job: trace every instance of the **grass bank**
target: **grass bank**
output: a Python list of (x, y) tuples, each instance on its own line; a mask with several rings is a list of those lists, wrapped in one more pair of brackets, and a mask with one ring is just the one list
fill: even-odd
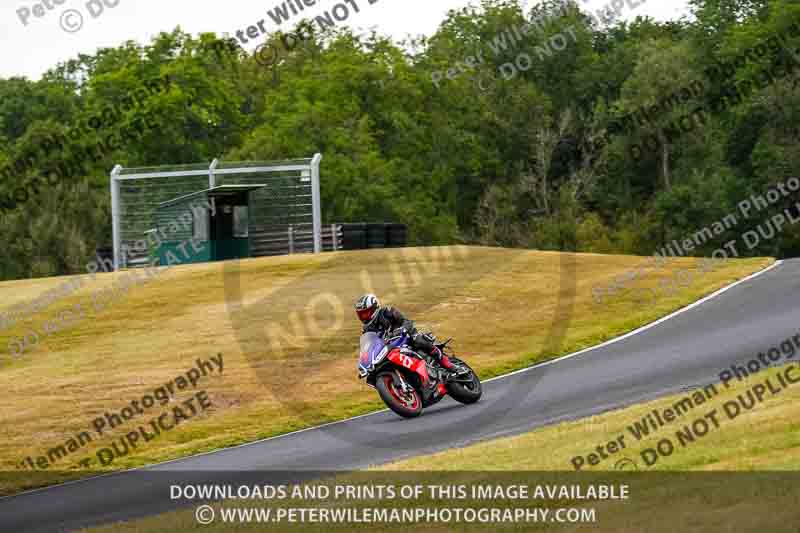
[[(107, 466), (103, 470), (125, 469), (225, 447), (371, 411), (382, 406), (374, 393), (354, 377), (359, 326), (350, 308), (361, 292), (374, 291), (415, 319), (419, 327), (457, 338), (457, 348), (485, 378), (600, 342), (654, 320), (771, 263), (770, 258), (729, 261), (703, 272), (697, 259), (677, 259), (637, 280), (635, 286), (662, 287), (682, 270), (691, 274), (692, 281), (642, 306), (640, 293), (627, 289), (600, 305), (592, 298), (592, 286), (607, 283), (643, 262), (641, 257), (568, 254), (472, 247), (360, 251), (175, 267), (142, 285), (133, 287), (100, 309), (93, 306), (93, 290), (118, 286), (124, 273), (102, 275), (79, 291), (0, 333), (0, 347), (32, 331), (44, 331), (46, 322), (80, 303), (87, 315), (64, 329), (48, 334), (18, 358), (3, 356), (0, 368), (0, 416), (5, 437), (0, 444), (0, 464), (5, 471), (20, 471), (25, 457), (49, 456), (49, 451), (85, 431), (94, 439), (49, 463), (50, 482), (93, 474), (78, 463), (138, 426), (203, 389), (212, 406)], [(220, 352), (224, 356), (224, 372), (203, 377), (195, 389), (177, 390), (169, 405), (153, 407), (140, 417), (99, 436), (92, 428), (93, 419), (118, 411), (194, 367), (198, 358), (206, 360)], [(63, 278), (0, 283), (1, 310), (32, 298), (64, 280)], [(42, 483), (22, 476), (3, 492), (11, 492)]]

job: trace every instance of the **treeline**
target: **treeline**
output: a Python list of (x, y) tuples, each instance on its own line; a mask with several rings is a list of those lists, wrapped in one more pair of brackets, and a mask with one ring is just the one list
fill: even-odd
[[(547, 0), (525, 12), (516, 0), (483, 0), (480, 5), (450, 12), (433, 36), (396, 44), (379, 35), (358, 38), (345, 31), (318, 28), (299, 46), (287, 48), (277, 34), (267, 62), (209, 34), (193, 37), (177, 29), (146, 44), (130, 42), (60, 64), (35, 82), (18, 77), (0, 81), (0, 278), (8, 279), (80, 272), (98, 246), (111, 242), (108, 173), (116, 163), (129, 167), (222, 160), (283, 159), (323, 153), (322, 178), (323, 216), (328, 222), (394, 221), (408, 223), (412, 240), (420, 244), (464, 242), (558, 250), (650, 254), (673, 240), (681, 241), (736, 210), (738, 203), (800, 173), (800, 5), (790, 0), (692, 0), (692, 16), (663, 24), (641, 17), (630, 23), (604, 24), (574, 2)], [(797, 214), (792, 194), (693, 250), (705, 254), (785, 210)], [(789, 225), (741, 254), (788, 256), (800, 252), (800, 227)]]

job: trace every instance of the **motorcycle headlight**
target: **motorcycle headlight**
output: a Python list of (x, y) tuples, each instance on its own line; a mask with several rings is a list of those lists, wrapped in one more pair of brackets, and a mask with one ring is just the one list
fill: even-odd
[(383, 348), (379, 355), (376, 357), (371, 366), (371, 369), (385, 358), (388, 353), (388, 346)]

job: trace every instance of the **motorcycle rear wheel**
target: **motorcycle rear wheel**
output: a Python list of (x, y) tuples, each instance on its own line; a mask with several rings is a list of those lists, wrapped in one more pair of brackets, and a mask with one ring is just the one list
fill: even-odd
[(475, 403), (482, 397), (482, 386), (480, 380), (474, 371), (463, 361), (451, 358), (452, 362), (457, 365), (462, 366), (469, 370), (469, 374), (465, 376), (456, 378), (457, 379), (446, 384), (447, 391), (453, 399), (463, 404), (470, 404)]
[(387, 406), (394, 412), (404, 418), (414, 418), (422, 415), (422, 399), (418, 390), (412, 386), (412, 392), (404, 392), (395, 382), (395, 377), (392, 372), (382, 372), (376, 376), (375, 386), (381, 398)]

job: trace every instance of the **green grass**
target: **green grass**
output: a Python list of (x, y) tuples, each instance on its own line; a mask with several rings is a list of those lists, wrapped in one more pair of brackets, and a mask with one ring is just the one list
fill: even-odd
[[(361, 292), (374, 291), (415, 319), (420, 327), (457, 340), (457, 349), (484, 378), (595, 344), (658, 318), (771, 263), (770, 259), (731, 261), (701, 275), (690, 286), (643, 307), (629, 290), (601, 305), (592, 301), (591, 286), (606, 282), (643, 262), (640, 257), (567, 254), (486, 248), (458, 247), (330, 253), (325, 255), (254, 259), (241, 262), (233, 274), (224, 270), (233, 264), (208, 264), (174, 268), (144, 286), (131, 289), (127, 296), (69, 329), (56, 333), (20, 358), (0, 365), (0, 416), (5, 436), (0, 444), (0, 465), (12, 471), (25, 456), (38, 456), (81, 431), (88, 430), (92, 419), (110, 409), (116, 410), (189, 369), (196, 359), (223, 353), (226, 371), (202, 381), (214, 407), (113, 463), (107, 470), (125, 469), (243, 443), (383, 408), (376, 394), (356, 379), (355, 364), (359, 327), (350, 305)], [(87, 475), (76, 463), (139, 425), (131, 422), (56, 463), (43, 477), (22, 475), (3, 485), (4, 493)], [(90, 291), (114, 283), (121, 274), (106, 274), (80, 292), (0, 334), (0, 347), (72, 305), (90, 302)], [(0, 299), (6, 307), (34, 296), (64, 280), (53, 279), (0, 283)], [(698, 270), (698, 260), (678, 259), (636, 283), (655, 285), (681, 268)], [(229, 290), (234, 279), (240, 284), (246, 313), (230, 312), (225, 279)], [(184, 400), (194, 391), (183, 391), (177, 399)], [(148, 414), (158, 416), (164, 408), (154, 408)]]

